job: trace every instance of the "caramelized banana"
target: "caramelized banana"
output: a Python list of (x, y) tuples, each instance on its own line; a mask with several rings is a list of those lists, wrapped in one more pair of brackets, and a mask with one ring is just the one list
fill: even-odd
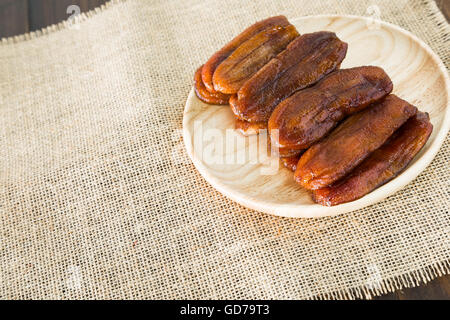
[(298, 37), (290, 43), (284, 51), (271, 60), (247, 81), (243, 85), (238, 92), (234, 112), (242, 119), (252, 122), (267, 122), (272, 112), (279, 103), (297, 91), (312, 85), (331, 72), (338, 68), (345, 57), (347, 50), (347, 43), (343, 42), (332, 32), (315, 32)]
[(237, 106), (237, 94), (232, 94), (229, 100), (229, 104), (232, 111), (237, 119), (248, 122), (248, 121), (243, 118), (242, 119), (236, 110)]
[(273, 139), (272, 144), (284, 149), (299, 150), (306, 149), (330, 132), (344, 117), (357, 112), (386, 97), (393, 90), (393, 85), (388, 75), (380, 67), (366, 66), (339, 70), (326, 77), (315, 86), (298, 92), (279, 104), (271, 115), (268, 126), (269, 132), (277, 129), (277, 139)]
[(295, 180), (307, 189), (313, 190), (325, 187), (331, 184), (344, 176), (348, 173), (360, 163), (372, 152), (380, 147), (393, 133), (398, 128), (409, 118), (416, 114), (417, 108), (394, 95), (389, 95), (384, 101), (349, 117), (324, 139), (311, 147), (303, 154), (298, 163), (296, 171), (294, 175)]
[(224, 105), (228, 104), (230, 96), (219, 92), (215, 92), (213, 93), (207, 90), (203, 83), (201, 75), (203, 66), (201, 66), (196, 72), (194, 78), (194, 86), (195, 92), (198, 98), (203, 101), (209, 104)]
[(418, 111), (417, 115), (409, 119), (402, 127), (398, 129), (388, 141), (383, 146), (376, 150), (369, 156), (349, 174), (337, 182), (327, 187), (313, 191), (313, 200), (320, 204), (327, 206), (332, 206), (347, 202), (353, 201), (362, 197), (397, 176), (423, 147), (427, 141), (432, 131), (433, 127), (429, 120), (429, 115)]
[(298, 155), (294, 156), (288, 157), (281, 157), (280, 159), (283, 165), (288, 169), (293, 172), (295, 172), (300, 156)]
[(259, 131), (262, 130), (267, 129), (267, 124), (262, 122), (258, 123), (251, 123), (247, 121), (236, 119), (235, 124), (235, 129), (245, 136), (255, 135), (259, 134)]
[(259, 33), (251, 38), (240, 46), (217, 67), (213, 76), (214, 90), (227, 94), (232, 94), (236, 93), (246, 80), (247, 80), (269, 61), (280, 52), (285, 49), (288, 44), (299, 35), (294, 26), (290, 25), (286, 26), (274, 26)]
[[(300, 150), (284, 148), (277, 148), (275, 145), (273, 148), (274, 152), (278, 154), (279, 157), (289, 157), (298, 156), (304, 152), (306, 150)], [(271, 140), (269, 136), (269, 141)]]
[(211, 92), (215, 92), (212, 79), (213, 79), (213, 75), (218, 65), (224, 60), (243, 43), (259, 33), (264, 30), (276, 26), (288, 26), (289, 23), (285, 16), (276, 16), (257, 22), (251, 26), (246, 29), (213, 55), (205, 64), (202, 71), (202, 79), (205, 86), (207, 90)]

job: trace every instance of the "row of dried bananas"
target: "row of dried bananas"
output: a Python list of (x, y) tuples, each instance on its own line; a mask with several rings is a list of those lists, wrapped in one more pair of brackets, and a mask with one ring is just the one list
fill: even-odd
[(276, 16), (256, 23), (248, 28), (211, 57), (195, 74), (195, 92), (202, 101), (212, 104), (229, 104), (236, 118), (236, 128), (245, 135), (254, 134), (260, 129), (269, 129), (271, 147), (277, 150), (284, 165), (294, 172), (295, 181), (312, 192), (313, 199), (320, 204), (330, 206), (356, 200), (398, 175), (424, 146), (432, 131), (429, 116), (407, 102), (392, 94), (393, 86), (392, 81), (383, 69), (371, 65), (347, 69), (339, 69), (347, 51), (347, 44), (339, 39), (334, 33), (323, 31), (300, 35), (284, 16)]

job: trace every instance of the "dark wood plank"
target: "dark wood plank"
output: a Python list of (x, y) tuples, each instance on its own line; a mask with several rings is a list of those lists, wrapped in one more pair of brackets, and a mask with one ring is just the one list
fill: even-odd
[[(67, 19), (71, 16), (67, 12), (67, 8), (71, 5), (79, 5), (81, 13), (90, 10), (106, 2), (106, 0), (0, 0), (0, 37), (11, 36), (20, 34), (42, 28)], [(450, 276), (445, 276), (436, 279), (427, 284), (418, 287), (405, 289), (375, 298), (375, 299), (386, 300), (427, 299), (450, 299)], [(434, 0), (449, 21), (450, 16), (450, 0)]]
[(446, 18), (449, 23), (450, 21), (450, 0), (435, 0), (436, 3), (439, 8), (442, 12)]
[(30, 31), (37, 30), (45, 27), (68, 19), (73, 13), (67, 13), (69, 6), (75, 5), (79, 7), (81, 12), (84, 12), (95, 8), (105, 3), (107, 0), (28, 0), (29, 16), (29, 21)]
[(0, 0), (0, 38), (12, 36), (21, 34), (25, 33), (29, 31), (28, 18), (27, 12), (28, 12), (28, 0)]

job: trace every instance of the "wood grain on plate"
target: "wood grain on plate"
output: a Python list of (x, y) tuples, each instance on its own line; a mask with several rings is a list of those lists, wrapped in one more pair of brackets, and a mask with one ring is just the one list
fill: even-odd
[(388, 73), (394, 84), (394, 93), (418, 107), (422, 111), (428, 112), (434, 129), (429, 141), (404, 172), (390, 182), (358, 200), (333, 207), (325, 207), (314, 203), (309, 193), (294, 182), (292, 173), (281, 166), (277, 169), (272, 169), (279, 163), (277, 158), (273, 156), (263, 161), (266, 149), (262, 147), (258, 148), (258, 144), (264, 145), (264, 134), (257, 137), (245, 137), (234, 131), (234, 117), (229, 107), (208, 105), (197, 99), (191, 90), (186, 104), (183, 122), (184, 138), (187, 150), (195, 166), (210, 184), (226, 196), (249, 208), (263, 212), (288, 217), (312, 217), (331, 216), (356, 210), (375, 203), (394, 193), (416, 178), (432, 160), (446, 137), (450, 123), (449, 100), (450, 82), (446, 69), (440, 60), (426, 44), (408, 32), (394, 25), (362, 17), (350, 16), (333, 16), (326, 15), (304, 17), (290, 20), (297, 28), (301, 34), (322, 30), (335, 31), (338, 37), (349, 44), (347, 56), (340, 67), (345, 68), (366, 65), (380, 66)]

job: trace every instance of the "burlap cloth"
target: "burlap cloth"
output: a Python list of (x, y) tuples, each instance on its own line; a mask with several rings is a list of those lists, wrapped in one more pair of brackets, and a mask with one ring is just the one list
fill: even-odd
[(385, 201), (350, 214), (320, 219), (285, 219), (251, 211), (227, 199), (207, 184), (188, 159), (180, 136), (184, 104), (191, 86), (194, 70), (214, 52), (245, 27), (261, 18), (281, 14), (294, 18), (304, 15), (327, 13), (369, 15), (379, 12), (382, 18), (413, 32), (428, 43), (449, 67), (449, 27), (433, 1), (312, 1), (308, 0), (252, 1), (129, 1), (118, 1), (66, 23), (35, 33), (3, 41), (0, 48), (0, 298), (96, 298), (205, 298), (344, 298), (367, 297), (426, 282), (450, 271), (449, 166), (449, 138), (431, 165), (411, 184)]

